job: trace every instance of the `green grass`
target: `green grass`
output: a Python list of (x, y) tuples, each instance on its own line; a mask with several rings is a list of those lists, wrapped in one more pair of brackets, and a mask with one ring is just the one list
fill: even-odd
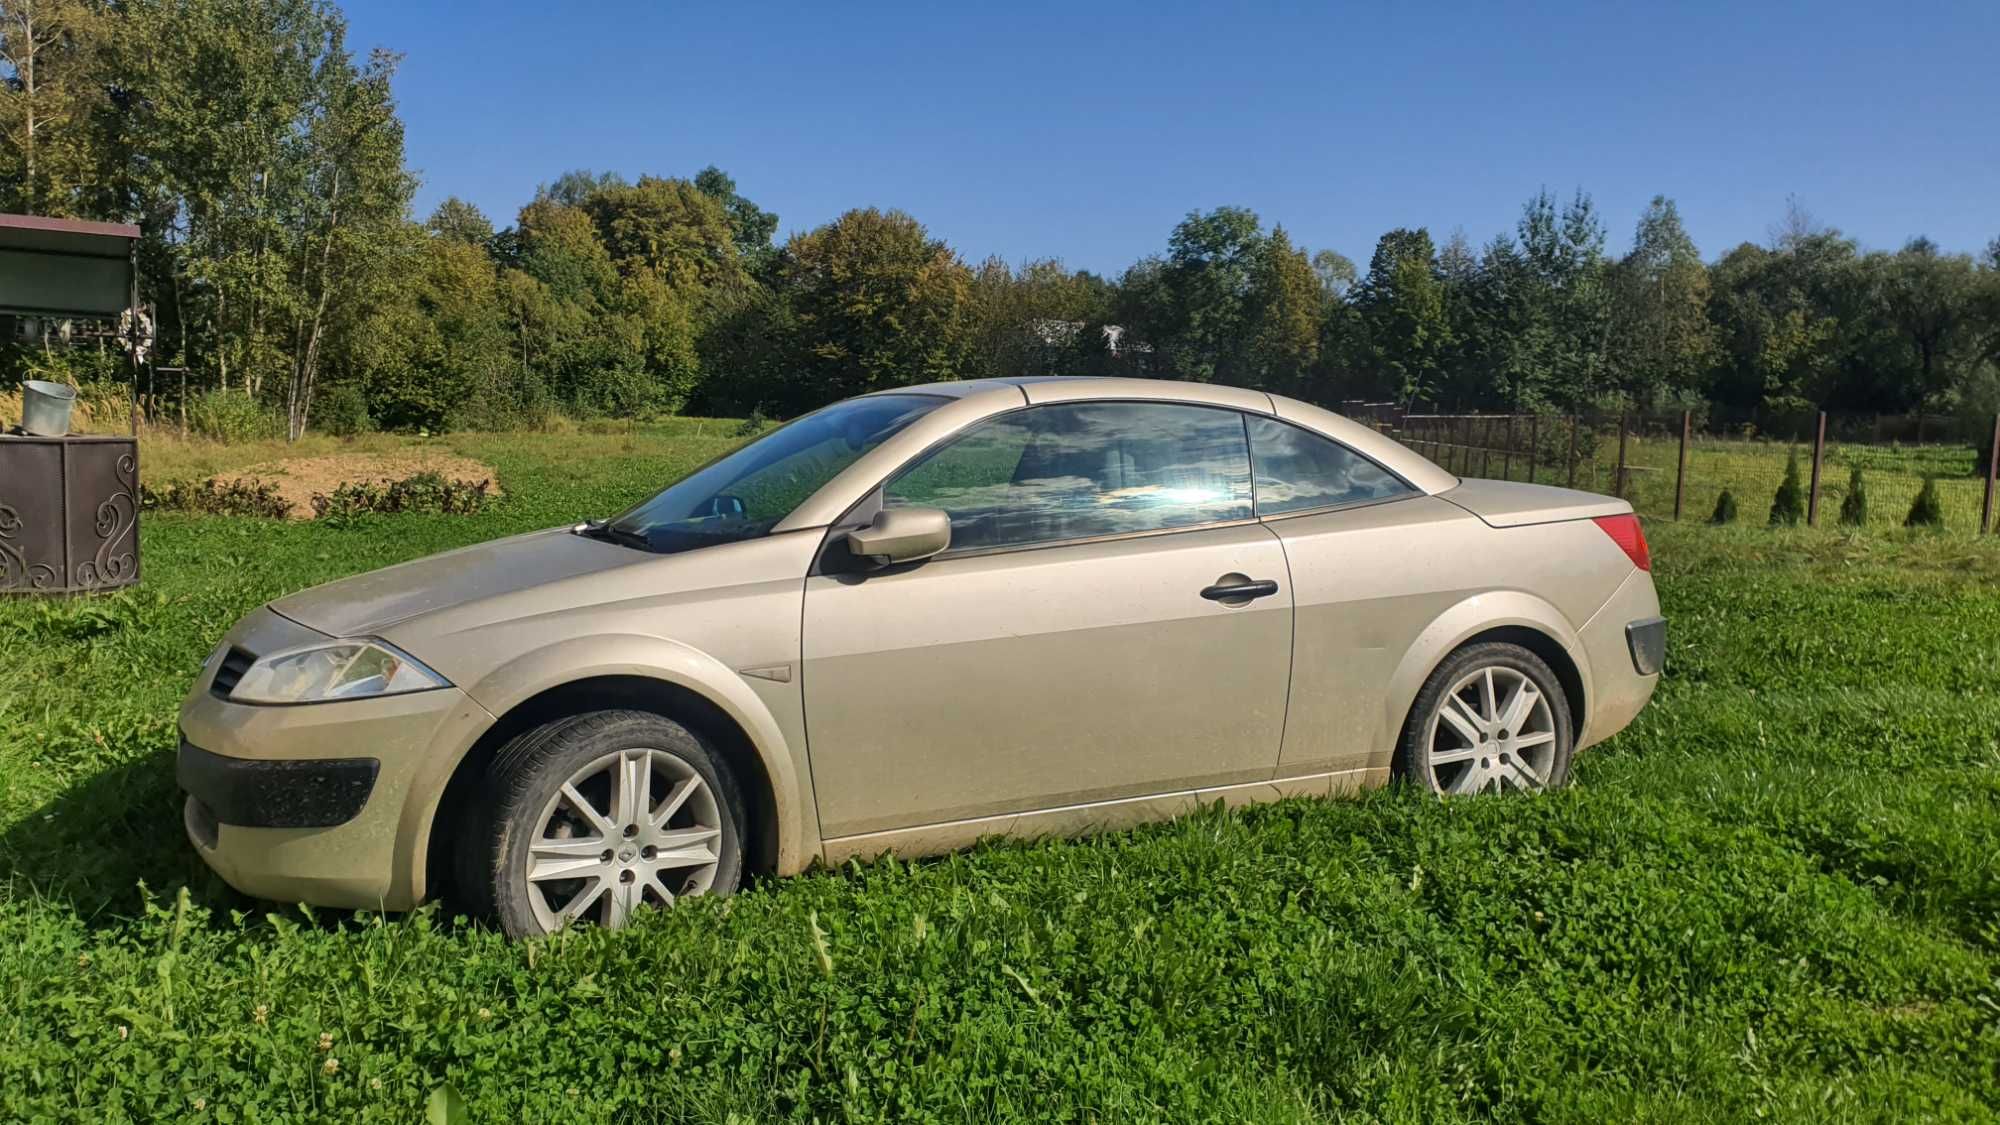
[(307, 584), (452, 545), (620, 508), (732, 440), (644, 429), (627, 433), (446, 438), (499, 469), (507, 499), (479, 517), (365, 516), (347, 527), (149, 516), (142, 588), (90, 601), (0, 601), (0, 1120), (417, 1120), (430, 1091), (449, 1082), (483, 1120), (937, 1119), (1575, 1121), (1992, 1119), (2000, 1103), (2000, 549), (1958, 537), (1651, 527), (1671, 633), (1670, 678), (1631, 730), (1579, 760), (1574, 788), (1544, 798), (1437, 803), (1400, 790), (1221, 814), (1074, 843), (999, 845), (922, 864), (886, 862), (797, 878), (647, 917), (634, 929), (515, 944), (432, 911), (391, 919), (246, 903), (215, 882), (182, 841), (172, 775), (175, 705), (216, 636), (254, 604)]

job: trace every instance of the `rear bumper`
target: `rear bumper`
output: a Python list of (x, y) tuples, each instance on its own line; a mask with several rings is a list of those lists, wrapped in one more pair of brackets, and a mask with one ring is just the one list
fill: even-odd
[(1576, 742), (1579, 749), (1607, 739), (1626, 727), (1650, 699), (1660, 680), (1659, 669), (1664, 658), (1665, 627), (1651, 575), (1636, 568), (1578, 633), (1591, 667), (1590, 699), (1584, 723)]

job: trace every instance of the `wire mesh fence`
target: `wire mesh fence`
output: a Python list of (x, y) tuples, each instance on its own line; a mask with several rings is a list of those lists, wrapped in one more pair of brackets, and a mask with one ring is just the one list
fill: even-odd
[[(1887, 529), (1905, 525), (1929, 481), (1937, 522), (1946, 530), (1973, 533), (2000, 530), (1995, 512), (1993, 462), (2000, 453), (2000, 420), (1989, 427), (1943, 416), (1836, 416), (1817, 412), (1561, 414), (1398, 414), (1377, 409), (1361, 417), (1459, 476), (1538, 482), (1622, 496), (1646, 516), (1687, 520), (1788, 522), (1793, 507), (1778, 500), (1790, 463), (1797, 462), (1797, 522)], [(1863, 501), (1850, 501), (1857, 467)]]

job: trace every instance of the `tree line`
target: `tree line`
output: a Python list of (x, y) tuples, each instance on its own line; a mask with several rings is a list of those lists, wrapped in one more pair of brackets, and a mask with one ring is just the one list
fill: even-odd
[[(196, 385), (282, 408), (294, 437), (309, 427), (507, 427), (554, 411), (632, 416), (672, 411), (785, 415), (857, 392), (942, 379), (1050, 373), (1138, 375), (1236, 383), (1329, 404), (1358, 399), (1446, 409), (1574, 409), (1601, 406), (1988, 412), (2000, 407), (2000, 238), (1975, 257), (1915, 237), (1897, 251), (1868, 250), (1794, 206), (1763, 244), (1745, 243), (1705, 261), (1668, 198), (1656, 197), (1637, 219), (1629, 252), (1615, 255), (1592, 197), (1541, 192), (1525, 203), (1515, 228), (1480, 245), (1415, 226), (1386, 232), (1363, 269), (1333, 250), (1311, 250), (1244, 207), (1191, 212), (1151, 254), (1113, 278), (1052, 261), (968, 263), (909, 214), (864, 207), (779, 240), (779, 220), (713, 165), (687, 175), (558, 174), (503, 226), (454, 196), (418, 222), (392, 89), (396, 55), (352, 53), (338, 7), (316, 0), (0, 0), (0, 209), (141, 223), (143, 290), (157, 310), (156, 362), (193, 371)], [(78, 362), (33, 339), (10, 352), (17, 371)]]

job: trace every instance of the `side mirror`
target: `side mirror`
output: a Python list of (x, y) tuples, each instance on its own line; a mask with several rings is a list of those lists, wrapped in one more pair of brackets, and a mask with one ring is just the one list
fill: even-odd
[(931, 557), (947, 549), (950, 543), (951, 527), (949, 514), (939, 509), (919, 507), (888, 509), (880, 511), (869, 526), (849, 531), (846, 542), (850, 553), (881, 566), (912, 562)]

